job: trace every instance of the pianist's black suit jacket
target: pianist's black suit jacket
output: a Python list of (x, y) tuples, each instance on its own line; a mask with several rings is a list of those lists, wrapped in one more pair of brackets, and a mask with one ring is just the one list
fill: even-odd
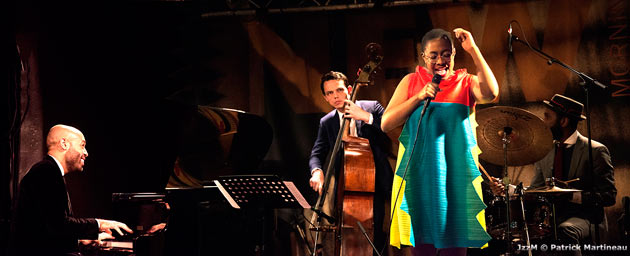
[(78, 239), (96, 239), (98, 235), (98, 224), (94, 218), (79, 218), (73, 217), (64, 179), (58, 166), (51, 156), (47, 156), (42, 160), (33, 166), (21, 181), (20, 185), (14, 232), (16, 245), (14, 249), (18, 255), (62, 255), (78, 251)]

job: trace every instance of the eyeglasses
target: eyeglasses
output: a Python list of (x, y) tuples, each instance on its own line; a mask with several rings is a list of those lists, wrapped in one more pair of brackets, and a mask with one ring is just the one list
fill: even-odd
[(431, 64), (437, 63), (437, 62), (440, 56), (443, 60), (444, 59), (450, 60), (452, 56), (452, 52), (444, 52), (440, 55), (434, 54), (427, 55), (429, 56), (423, 54), (423, 57), (429, 60)]

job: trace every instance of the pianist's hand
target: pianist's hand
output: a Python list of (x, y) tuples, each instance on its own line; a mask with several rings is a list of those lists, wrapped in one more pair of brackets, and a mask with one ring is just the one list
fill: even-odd
[(125, 224), (121, 222), (110, 220), (98, 219), (99, 225), (99, 230), (100, 232), (104, 232), (110, 235), (112, 234), (112, 229), (117, 231), (117, 232), (120, 236), (124, 235), (121, 229), (129, 233), (133, 233), (133, 231)]
[(79, 240), (79, 246), (82, 248), (95, 248), (100, 246), (101, 244), (102, 243), (98, 240), (91, 240), (81, 239), (83, 240)]
[(104, 240), (111, 239), (115, 239), (115, 237), (110, 234), (109, 234), (105, 232), (101, 232), (98, 235), (98, 239), (96, 240), (100, 243)]
[(152, 234), (157, 232), (162, 231), (166, 228), (166, 223), (158, 223), (160, 224), (153, 225), (147, 232), (147, 234)]
[(103, 241), (103, 240), (110, 239), (114, 239), (114, 237), (110, 234), (103, 232), (102, 232), (98, 234), (98, 238), (95, 240), (89, 240), (85, 239), (79, 240), (80, 246), (91, 248), (92, 247), (98, 247), (102, 245)]

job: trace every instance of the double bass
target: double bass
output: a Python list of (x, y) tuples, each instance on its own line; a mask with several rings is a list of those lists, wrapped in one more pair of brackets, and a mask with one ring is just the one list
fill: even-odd
[[(350, 135), (349, 126), (351, 119), (345, 118), (340, 129), (328, 163), (323, 188), (324, 193), (321, 194), (313, 210), (318, 214), (318, 226), (322, 216), (335, 224), (333, 228), (335, 244), (334, 255), (372, 255), (373, 248), (372, 241), (374, 237), (373, 208), (373, 200), (375, 188), (375, 166), (374, 159), (368, 139)], [(361, 87), (369, 85), (370, 78), (382, 61), (382, 57), (379, 53), (381, 47), (373, 42), (366, 46), (369, 62), (361, 68), (357, 79), (354, 83), (350, 98), (355, 103), (357, 93)], [(337, 184), (334, 217), (328, 216), (321, 211), (331, 178), (334, 174)], [(334, 168), (338, 152), (342, 144), (344, 149), (342, 169), (336, 175)]]

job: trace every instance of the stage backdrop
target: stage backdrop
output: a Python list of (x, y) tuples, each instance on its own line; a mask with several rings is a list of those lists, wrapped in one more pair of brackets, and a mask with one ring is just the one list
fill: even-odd
[[(620, 0), (605, 0), (492, 1), (488, 3), (445, 3), (389, 8), (283, 14), (202, 18), (205, 9), (189, 2), (175, 3), (138, 2), (134, 3), (49, 3), (45, 1), (25, 1), (19, 5), (17, 42), (24, 67), (22, 77), (22, 110), (27, 110), (21, 134), (20, 171), (21, 176), (44, 155), (42, 142), (48, 128), (57, 123), (65, 123), (79, 127), (87, 137), (89, 154), (85, 172), (69, 175), (68, 182), (75, 212), (82, 216), (108, 217), (111, 213), (111, 192), (154, 191), (164, 189), (180, 147), (177, 132), (184, 129), (177, 113), (179, 108), (201, 105), (238, 109), (264, 117), (274, 130), (273, 142), (260, 168), (261, 172), (277, 174), (296, 183), (313, 203), (316, 196), (308, 186), (308, 157), (316, 135), (319, 118), (331, 110), (323, 98), (319, 86), (319, 76), (330, 70), (344, 71), (353, 82), (357, 71), (366, 61), (364, 47), (367, 43), (376, 42), (382, 45), (385, 60), (372, 85), (360, 92), (359, 99), (376, 99), (386, 106), (399, 80), (417, 65), (414, 38), (435, 27), (451, 30), (460, 27), (470, 30), (500, 84), (500, 97), (493, 105), (507, 105), (527, 108), (540, 115), (539, 101), (560, 93), (584, 102), (585, 94), (577, 76), (556, 64), (552, 65), (519, 42), (514, 42), (512, 55), (507, 52), (507, 25), (514, 19), (513, 32), (520, 39), (609, 86), (605, 90), (594, 88), (590, 93), (592, 137), (608, 146), (612, 155), (618, 191), (617, 205), (607, 208), (611, 242), (619, 240), (617, 221), (621, 213), (621, 197), (630, 195), (629, 133), (623, 131), (630, 125), (630, 31), (628, 18), (630, 3)], [(476, 72), (471, 58), (457, 45), (456, 68), (467, 68), (470, 73)], [(527, 184), (531, 175), (531, 166), (510, 167), (510, 173)], [(396, 142), (399, 130), (388, 135)], [(586, 135), (586, 127), (581, 123), (579, 131)], [(392, 152), (397, 152), (397, 143), (393, 143)]]

